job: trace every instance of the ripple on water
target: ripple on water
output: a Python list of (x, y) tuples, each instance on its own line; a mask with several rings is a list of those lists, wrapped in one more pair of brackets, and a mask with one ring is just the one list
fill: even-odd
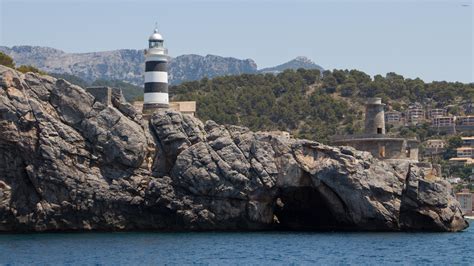
[(231, 265), (250, 264), (284, 265), (291, 264), (451, 264), (468, 264), (474, 262), (474, 230), (470, 228), (464, 232), (458, 233), (308, 233), (279, 232), (251, 233), (107, 233), (0, 235), (0, 264), (106, 264), (110, 265), (121, 264), (227, 264)]

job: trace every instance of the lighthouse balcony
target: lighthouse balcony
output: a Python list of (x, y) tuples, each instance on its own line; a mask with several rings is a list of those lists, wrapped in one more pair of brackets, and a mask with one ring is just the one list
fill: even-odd
[(167, 55), (168, 53), (168, 49), (163, 47), (153, 47), (155, 48), (150, 48), (146, 50), (145, 51), (145, 55)]

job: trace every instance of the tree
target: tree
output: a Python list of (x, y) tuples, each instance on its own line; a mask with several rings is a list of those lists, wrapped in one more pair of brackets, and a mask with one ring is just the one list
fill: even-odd
[(35, 67), (34, 67), (30, 65), (23, 65), (19, 67), (18, 66), (17, 70), (23, 73), (26, 73), (31, 72), (43, 75), (47, 74), (45, 72), (41, 71)]
[(328, 74), (326, 70), (323, 74), (324, 74), (323, 79), (323, 86), (325, 89), (327, 93), (333, 93), (336, 91), (337, 81), (335, 77), (329, 72)]
[(0, 52), (0, 65), (3, 65), (7, 67), (14, 68), (15, 68), (15, 64), (12, 58), (4, 53)]
[(443, 156), (445, 160), (452, 158), (456, 156), (456, 149), (462, 146), (463, 142), (460, 136), (453, 136), (449, 138), (448, 137), (446, 148), (446, 150)]

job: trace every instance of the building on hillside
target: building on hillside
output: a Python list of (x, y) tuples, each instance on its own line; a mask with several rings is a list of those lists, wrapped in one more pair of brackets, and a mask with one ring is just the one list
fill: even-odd
[(472, 215), (473, 211), (473, 194), (467, 189), (463, 189), (463, 190), (455, 194), (456, 196), (457, 201), (460, 203), (460, 207), (463, 214), (466, 215)]
[(458, 132), (462, 132), (465, 134), (474, 134), (474, 115), (469, 115), (467, 116), (458, 116), (456, 120), (456, 131)]
[(441, 116), (439, 117), (434, 117), (432, 120), (432, 126), (435, 127), (453, 127), (455, 124), (455, 118), (452, 116)]
[(402, 121), (402, 113), (397, 111), (388, 111), (386, 112), (385, 113), (385, 123), (393, 125), (397, 125), (401, 123)]
[(461, 137), (462, 142), (463, 142), (462, 146), (467, 147), (474, 147), (474, 136), (471, 136), (467, 137)]
[(467, 166), (472, 165), (474, 165), (474, 159), (465, 157), (466, 158), (460, 158), (457, 157), (449, 159), (449, 163), (452, 165), (462, 166), (463, 165)]
[(446, 144), (446, 142), (444, 140), (440, 139), (430, 139), (425, 142), (426, 147), (428, 148), (437, 149), (441, 149), (445, 148)]
[(195, 116), (196, 108), (196, 101), (177, 101), (173, 102), (170, 102), (170, 109), (181, 112), (181, 113), (190, 115), (194, 117)]
[(431, 128), (435, 130), (439, 133), (443, 133), (452, 134), (456, 132), (455, 117), (451, 116), (445, 116), (441, 117), (436, 117), (432, 118), (431, 123)]
[(442, 117), (447, 116), (447, 110), (444, 108), (432, 108), (434, 109), (430, 109), (428, 113), (429, 118), (432, 119), (436, 117)]
[(424, 145), (423, 156), (425, 158), (429, 158), (438, 157), (443, 154), (446, 150), (446, 144), (444, 140), (440, 139), (432, 139), (425, 141)]
[(458, 116), (456, 120), (456, 122), (458, 125), (473, 126), (474, 126), (474, 115), (471, 115), (467, 116)]
[[(197, 115), (196, 114), (196, 101), (172, 101), (170, 102), (169, 103), (169, 109), (181, 112), (181, 113), (193, 116)], [(133, 105), (137, 111), (141, 112), (143, 108), (143, 101), (134, 101)]]
[(407, 112), (406, 110), (406, 114), (407, 122), (413, 124), (417, 124), (424, 121), (425, 119), (425, 113), (423, 107), (420, 103), (414, 103), (409, 106)]
[(381, 159), (397, 159), (418, 161), (418, 148), (419, 142), (416, 138), (408, 139), (386, 134), (385, 125), (384, 105), (381, 101), (381, 98), (372, 98), (367, 101), (366, 108), (364, 133), (351, 135), (335, 136), (331, 139), (332, 144), (342, 146), (351, 146), (359, 150), (369, 151), (374, 157)]
[(456, 152), (457, 158), (474, 158), (474, 147), (458, 147), (460, 148), (456, 148)]

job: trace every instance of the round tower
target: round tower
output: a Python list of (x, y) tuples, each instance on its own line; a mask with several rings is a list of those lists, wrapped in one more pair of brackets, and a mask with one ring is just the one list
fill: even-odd
[(385, 124), (384, 109), (385, 104), (382, 105), (381, 98), (370, 98), (367, 102), (366, 106), (365, 121), (365, 134), (386, 134), (385, 128)]
[(149, 47), (145, 51), (145, 73), (144, 96), (143, 114), (148, 114), (152, 113), (156, 110), (162, 108), (169, 108), (168, 85), (168, 79), (167, 66), (168, 60), (167, 49), (163, 46), (164, 40), (161, 34), (159, 33), (157, 28), (155, 28), (154, 33), (149, 38)]

